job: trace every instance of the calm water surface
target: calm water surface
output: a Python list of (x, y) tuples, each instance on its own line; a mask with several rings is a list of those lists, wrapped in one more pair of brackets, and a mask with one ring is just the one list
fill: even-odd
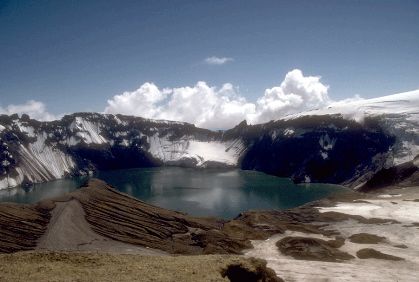
[[(99, 172), (96, 176), (122, 191), (147, 202), (165, 208), (181, 211), (198, 216), (216, 216), (226, 218), (233, 218), (241, 212), (251, 209), (284, 209), (294, 207), (326, 196), (336, 192), (344, 191), (346, 189), (339, 186), (324, 184), (307, 184), (295, 185), (291, 180), (268, 175), (259, 172), (238, 170), (195, 169), (172, 167), (162, 167), (160, 168), (148, 168), (108, 171)], [(48, 197), (58, 196), (77, 189), (87, 178), (75, 178), (73, 179), (59, 180), (35, 185), (29, 189), (19, 188), (8, 190), (0, 190), (0, 201), (9, 201), (24, 203), (32, 203)]]

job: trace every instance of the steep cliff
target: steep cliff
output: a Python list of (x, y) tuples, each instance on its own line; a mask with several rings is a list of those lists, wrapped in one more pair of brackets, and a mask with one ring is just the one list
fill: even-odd
[(96, 170), (172, 165), (203, 168), (214, 167), (238, 167), (244, 169), (256, 170), (284, 177), (290, 177), (299, 182), (318, 182), (337, 183), (354, 187), (368, 181), (376, 172), (414, 159), (419, 152), (419, 115), (417, 109), (419, 105), (419, 91), (412, 93), (354, 102), (325, 109), (307, 112), (264, 124), (248, 125), (245, 121), (228, 131), (213, 131), (196, 127), (187, 123), (159, 120), (151, 120), (138, 117), (92, 113), (78, 113), (65, 116), (60, 120), (49, 122), (41, 122), (31, 119), (26, 115), (0, 116), (0, 189), (22, 184), (43, 182), (70, 176), (90, 174)]

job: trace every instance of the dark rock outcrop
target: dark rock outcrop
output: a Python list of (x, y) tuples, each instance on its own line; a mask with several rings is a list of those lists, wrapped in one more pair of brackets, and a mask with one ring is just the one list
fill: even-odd
[(359, 234), (354, 234), (349, 237), (349, 240), (354, 243), (361, 244), (377, 244), (386, 240), (386, 238), (384, 237), (373, 234), (363, 233), (357, 233)]
[(380, 259), (387, 260), (400, 261), (405, 259), (399, 257), (383, 253), (374, 249), (370, 248), (364, 248), (366, 249), (362, 249), (357, 252), (357, 257), (361, 259)]
[(369, 180), (363, 185), (359, 187), (359, 191), (366, 192), (370, 192), (376, 190), (393, 185), (408, 186), (415, 185), (419, 185), (419, 169), (413, 161), (394, 166), (389, 168), (384, 168), (380, 170)]
[(222, 277), (226, 277), (232, 282), (244, 282), (242, 281), (251, 282), (283, 282), (283, 280), (277, 276), (273, 270), (267, 267), (267, 262), (263, 260), (254, 258), (250, 258), (248, 262), (239, 262), (230, 264), (221, 270)]
[(277, 242), (276, 245), (281, 252), (286, 255), (289, 255), (296, 259), (303, 260), (327, 261), (330, 262), (339, 262), (345, 260), (353, 259), (354, 257), (347, 253), (341, 251), (336, 248), (336, 242), (334, 241), (331, 242), (315, 238), (305, 237), (285, 237)]

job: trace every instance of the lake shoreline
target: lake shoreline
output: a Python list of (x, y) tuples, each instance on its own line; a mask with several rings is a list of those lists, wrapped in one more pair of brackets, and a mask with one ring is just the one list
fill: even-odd
[[(210, 169), (206, 170), (189, 168), (169, 167), (161, 167), (157, 168), (147, 168), (118, 170), (99, 172), (94, 176), (103, 180), (120, 191), (126, 193), (151, 204), (173, 210), (177, 210), (196, 216), (213, 216), (231, 219), (241, 213), (250, 209), (255, 210), (278, 209), (282, 210), (299, 206), (305, 203), (323, 198), (333, 193), (348, 190), (340, 186), (325, 184), (294, 184), (290, 179), (269, 175), (255, 171), (247, 171), (236, 169)], [(36, 203), (41, 200), (62, 195), (76, 190), (90, 178), (77, 178), (34, 185), (30, 190), (21, 188), (8, 191), (0, 191), (0, 202)]]
[[(61, 197), (42, 201), (35, 205), (0, 204), (1, 231), (0, 244), (0, 252), (18, 252), (37, 249), (44, 235), (51, 233), (52, 221), (63, 203), (67, 203), (71, 211), (79, 211), (66, 217), (59, 225), (63, 232), (49, 237), (50, 242), (34, 252), (69, 252), (70, 257), (81, 251), (88, 256), (96, 254), (126, 254), (126, 245), (133, 255), (188, 255), (231, 254), (249, 257), (256, 257), (267, 261), (267, 267), (274, 269), (279, 277), (290, 279), (317, 279), (331, 277), (331, 271), (341, 265), (350, 270), (341, 275), (363, 275), (355, 271), (363, 266), (364, 271), (377, 271), (384, 266), (392, 270), (377, 276), (384, 281), (390, 281), (392, 271), (407, 279), (414, 268), (419, 267), (419, 261), (413, 258), (419, 257), (419, 246), (413, 241), (394, 236), (399, 233), (394, 231), (401, 228), (413, 234), (418, 227), (419, 218), (415, 221), (415, 213), (407, 212), (414, 217), (407, 218), (395, 210), (415, 209), (419, 207), (419, 187), (389, 187), (378, 194), (366, 194), (354, 192), (332, 196), (288, 210), (245, 211), (230, 221), (214, 218), (199, 218), (153, 206), (115, 190), (101, 180), (90, 180), (87, 186)], [(320, 240), (315, 244), (326, 244), (328, 249), (326, 253), (318, 253), (319, 247), (307, 245), (301, 254), (314, 252), (315, 260), (309, 257), (300, 258), (299, 248), (292, 248), (295, 257), (291, 258), (270, 246), (269, 242), (285, 240), (295, 240), (299, 244), (304, 240)], [(365, 245), (351, 242), (351, 237), (357, 233), (366, 234), (361, 236), (374, 236), (369, 234), (387, 234), (382, 242)], [(91, 243), (99, 238), (86, 236), (80, 243), (80, 236), (71, 236), (71, 229), (87, 228), (96, 236), (107, 239), (97, 245)], [(375, 257), (366, 260), (359, 258), (356, 252), (369, 248), (381, 256), (401, 260), (396, 263)], [(343, 252), (348, 254), (346, 261), (337, 256), (337, 262), (328, 262), (330, 253)], [(374, 209), (380, 212), (357, 214), (357, 210), (364, 210), (372, 205), (377, 205)], [(10, 218), (10, 206), (20, 212), (11, 212), (16, 218)], [(301, 261), (305, 266), (298, 270), (291, 265), (299, 265)], [(80, 206), (84, 213), (85, 221), (79, 221), (82, 216)], [(167, 253), (156, 254), (153, 250), (159, 250)], [(347, 210), (340, 208), (348, 205), (353, 207)], [(57, 238), (63, 239), (64, 243), (58, 243)], [(140, 253), (145, 249), (149, 253)], [(349, 226), (353, 229), (348, 234)], [(38, 232), (31, 232), (35, 227)], [(75, 201), (81, 205), (74, 205)]]

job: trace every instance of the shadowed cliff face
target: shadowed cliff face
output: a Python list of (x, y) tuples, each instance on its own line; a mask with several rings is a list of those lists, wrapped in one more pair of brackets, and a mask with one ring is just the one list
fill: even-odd
[(395, 166), (388, 168), (384, 168), (376, 173), (373, 177), (360, 187), (359, 186), (359, 191), (365, 192), (369, 192), (381, 189), (390, 186), (395, 185), (403, 187), (403, 186), (407, 187), (410, 186), (419, 185), (419, 169), (417, 165), (417, 160), (419, 159), (418, 157), (412, 162), (408, 162)]
[(380, 118), (367, 118), (362, 124), (347, 120), (339, 116), (307, 116), (289, 120), (282, 120), (259, 125), (247, 125), (244, 121), (233, 129), (222, 132), (197, 128), (191, 124), (165, 121), (156, 121), (119, 115), (105, 115), (93, 113), (82, 113), (65, 116), (62, 120), (50, 122), (38, 122), (26, 116), (0, 116), (0, 124), (5, 128), (0, 131), (0, 188), (12, 187), (21, 184), (43, 182), (75, 175), (83, 175), (99, 170), (175, 165), (189, 167), (238, 167), (243, 169), (256, 170), (283, 177), (290, 177), (297, 182), (321, 182), (342, 184), (352, 186), (369, 179), (375, 172), (387, 167), (393, 161), (393, 146), (397, 139), (383, 127)]
[(353, 185), (369, 174), (383, 168), (390, 157), (389, 150), (395, 142), (395, 137), (387, 134), (375, 120), (367, 121), (364, 125), (334, 117), (325, 116), (323, 117), (306, 117), (286, 122), (280, 121), (266, 124), (257, 129), (259, 133), (250, 140), (251, 145), (242, 160), (241, 165), (242, 169), (252, 169), (283, 177), (290, 177), (297, 182), (315, 182), (347, 184)]

